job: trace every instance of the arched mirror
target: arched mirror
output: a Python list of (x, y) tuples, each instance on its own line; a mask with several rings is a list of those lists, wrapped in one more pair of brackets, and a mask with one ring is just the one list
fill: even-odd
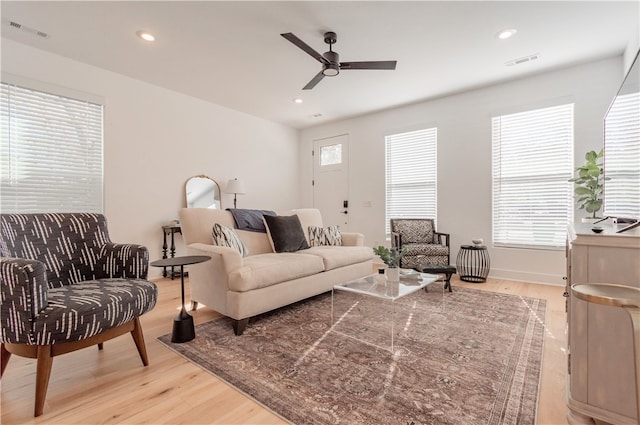
[(202, 208), (221, 209), (220, 189), (216, 181), (204, 175), (198, 175), (190, 178), (185, 185), (187, 208)]

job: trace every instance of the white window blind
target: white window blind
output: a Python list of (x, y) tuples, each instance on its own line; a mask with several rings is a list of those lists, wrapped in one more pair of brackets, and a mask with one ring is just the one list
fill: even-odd
[(605, 176), (611, 179), (605, 182), (604, 212), (605, 216), (640, 218), (640, 92), (618, 96), (607, 114), (605, 126)]
[(389, 219), (394, 218), (431, 218), (436, 219), (437, 203), (437, 128), (430, 128), (421, 130), (392, 135), (385, 137), (386, 157), (386, 234), (390, 233)]
[(493, 180), (493, 245), (498, 246), (555, 249), (563, 247), (565, 243), (567, 225), (573, 214), (572, 183), (568, 182), (573, 173), (573, 104), (562, 105), (492, 118), (492, 134), (493, 156), (492, 166)]
[(0, 147), (0, 210), (5, 213), (60, 212), (103, 212), (103, 109), (102, 105), (43, 92), (2, 82), (0, 89), (1, 142)]

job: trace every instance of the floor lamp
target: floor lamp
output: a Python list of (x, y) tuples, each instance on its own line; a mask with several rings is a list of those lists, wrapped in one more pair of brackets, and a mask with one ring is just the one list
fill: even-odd
[(230, 179), (227, 184), (227, 193), (233, 193), (234, 195), (234, 209), (237, 208), (237, 195), (240, 194), (246, 194), (245, 190), (244, 185), (242, 181), (238, 180), (238, 178), (233, 178), (235, 179)]

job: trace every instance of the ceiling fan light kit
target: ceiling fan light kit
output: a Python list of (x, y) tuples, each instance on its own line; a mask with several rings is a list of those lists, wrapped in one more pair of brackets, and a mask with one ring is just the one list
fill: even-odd
[(308, 90), (313, 88), (326, 76), (335, 76), (339, 74), (341, 70), (363, 69), (378, 70), (395, 70), (397, 61), (378, 61), (356, 62), (339, 62), (339, 53), (332, 51), (332, 46), (337, 40), (337, 36), (335, 32), (325, 32), (324, 37), (325, 43), (329, 44), (329, 50), (322, 55), (316, 51), (292, 33), (283, 33), (282, 36), (322, 64), (322, 69), (302, 90)]

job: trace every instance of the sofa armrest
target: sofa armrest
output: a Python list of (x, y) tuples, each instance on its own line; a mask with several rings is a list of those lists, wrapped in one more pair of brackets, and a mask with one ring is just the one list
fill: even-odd
[(187, 252), (191, 255), (205, 255), (211, 257), (212, 260), (189, 266), (189, 283), (191, 290), (191, 300), (203, 304), (224, 315), (229, 315), (227, 300), (229, 292), (229, 276), (234, 272), (242, 270), (245, 267), (243, 258), (238, 251), (232, 248), (219, 246), (203, 243), (193, 243), (187, 245)]
[(132, 244), (118, 244), (109, 242), (103, 245), (100, 249), (94, 274), (97, 279), (104, 278), (118, 278), (147, 279), (149, 259), (148, 249), (144, 246)]
[(233, 248), (207, 244), (201, 243), (194, 243), (187, 246), (192, 250), (196, 251), (200, 255), (207, 255), (212, 257), (213, 262), (220, 262), (227, 274), (242, 267), (243, 265), (243, 258), (237, 250)]
[(5, 342), (34, 344), (31, 339), (32, 331), (32, 323), (35, 317), (48, 305), (47, 292), (48, 288), (46, 279), (44, 263), (36, 260), (19, 258), (3, 257), (0, 261), (0, 304), (1, 332), (0, 341)]
[(341, 232), (342, 244), (344, 246), (364, 246), (364, 236), (362, 233), (350, 232)]

